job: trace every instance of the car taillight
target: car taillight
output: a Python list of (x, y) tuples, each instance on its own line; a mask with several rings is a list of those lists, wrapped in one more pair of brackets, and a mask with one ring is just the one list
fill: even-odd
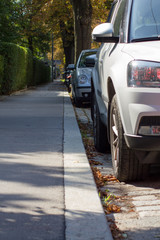
[(140, 121), (139, 125), (138, 134), (141, 135), (145, 135), (160, 136), (160, 116), (143, 116)]
[(133, 61), (129, 63), (128, 68), (128, 86), (131, 87), (160, 87), (160, 63), (155, 62), (139, 61)]

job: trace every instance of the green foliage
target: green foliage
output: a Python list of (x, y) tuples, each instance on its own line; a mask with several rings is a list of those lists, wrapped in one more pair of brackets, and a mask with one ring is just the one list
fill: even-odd
[(31, 52), (28, 48), (24, 48), (25, 53), (26, 69), (27, 69), (26, 74), (26, 81), (28, 86), (32, 86), (33, 84), (33, 56)]
[(42, 60), (35, 58), (33, 60), (33, 64), (34, 68), (33, 66), (34, 72), (33, 70), (34, 74), (33, 79), (33, 84), (36, 85), (49, 82), (51, 80), (50, 75), (50, 66), (46, 65)]
[(97, 25), (101, 23), (102, 23), (106, 22), (110, 8), (111, 8), (111, 3), (112, 5), (113, 0), (100, 0), (102, 1), (96, 0), (91, 0), (93, 11), (92, 24), (92, 28), (93, 28)]
[(16, 15), (15, 8), (15, 4), (14, 0), (0, 0), (0, 41), (11, 42), (15, 42), (16, 44), (18, 37), (19, 39), (18, 31), (17, 27), (15, 23)]
[(22, 47), (20, 47), (12, 43), (1, 43), (0, 50), (0, 54), (2, 54), (4, 58), (4, 73), (5, 73), (3, 77), (1, 92), (5, 94), (11, 93), (11, 92), (24, 88), (26, 85), (27, 87), (27, 70), (28, 72), (27, 66), (28, 62), (27, 61), (27, 51)]
[(4, 58), (1, 54), (0, 57), (0, 87), (1, 89), (3, 79), (4, 71)]
[(30, 49), (33, 55), (36, 56), (41, 56), (43, 55), (50, 50), (49, 48), (50, 38), (50, 34), (46, 25), (43, 18), (43, 14), (41, 9), (44, 5), (45, 3), (44, 1), (34, 0), (19, 0), (16, 4), (16, 11), (18, 18), (17, 16), (16, 23), (17, 25), (19, 30), (19, 34), (21, 34), (21, 38), (19, 42), (21, 46), (22, 45)]
[[(12, 43), (1, 43), (0, 48), (0, 93), (3, 94), (9, 94), (13, 92), (18, 90), (23, 89), (28, 86), (30, 86), (41, 83), (45, 83), (49, 81), (50, 77), (50, 67), (45, 65), (46, 64), (39, 60), (33, 60), (32, 54), (30, 50)], [(36, 61), (36, 66), (35, 64)]]
[[(25, 0), (0, 0), (0, 42), (9, 42), (21, 45), (21, 46), (29, 48), (34, 56), (41, 58), (48, 55), (49, 58), (51, 58), (51, 54), (49, 55), (51, 48), (51, 34), (54, 33), (54, 59), (61, 59), (62, 62), (70, 63), (73, 62), (74, 54), (73, 52), (74, 48), (74, 26), (72, 6), (70, 0)], [(98, 24), (106, 21), (110, 6), (113, 0), (90, 0), (92, 7), (93, 12), (92, 19), (92, 28)], [(31, 79), (27, 81), (30, 85), (34, 84), (32, 82), (31, 71), (27, 71), (28, 77)], [(32, 60), (27, 60), (29, 65), (30, 63), (29, 68), (33, 68)], [(27, 53), (26, 58), (32, 59), (30, 58)]]

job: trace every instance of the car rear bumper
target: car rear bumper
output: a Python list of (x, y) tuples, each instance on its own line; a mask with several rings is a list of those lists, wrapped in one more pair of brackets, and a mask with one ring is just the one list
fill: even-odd
[(126, 142), (127, 146), (132, 149), (144, 151), (160, 151), (160, 136), (146, 136), (132, 135), (124, 134), (124, 135)]
[(155, 137), (159, 138), (160, 136), (159, 134), (153, 136), (152, 133), (142, 133), (141, 129), (144, 127), (152, 127), (156, 126), (160, 127), (160, 93), (159, 89), (155, 88), (156, 89), (150, 89), (142, 88), (144, 89), (136, 88), (125, 88), (118, 96), (118, 100), (121, 118), (123, 126), (124, 131), (127, 136), (139, 136), (135, 138), (137, 139), (138, 138), (147, 139), (146, 142), (150, 139)]
[(91, 87), (77, 87), (76, 90), (76, 96), (78, 100), (83, 101), (90, 101), (91, 91)]

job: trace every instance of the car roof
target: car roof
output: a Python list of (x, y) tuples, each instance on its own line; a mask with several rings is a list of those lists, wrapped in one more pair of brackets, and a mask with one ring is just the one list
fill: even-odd
[(82, 50), (82, 52), (92, 52), (93, 51), (94, 52), (99, 50), (97, 49), (84, 49), (86, 50)]

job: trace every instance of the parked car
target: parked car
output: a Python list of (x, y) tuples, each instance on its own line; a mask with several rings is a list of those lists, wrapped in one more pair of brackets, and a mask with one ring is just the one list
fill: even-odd
[(160, 163), (160, 0), (117, 0), (113, 2), (107, 23), (100, 24), (93, 30), (92, 35), (93, 39), (98, 42), (103, 42), (97, 54), (97, 58), (95, 66), (92, 72), (92, 97), (91, 112), (93, 120), (94, 138), (95, 146), (100, 152), (111, 148), (112, 161), (115, 176), (121, 181), (137, 180), (143, 178), (148, 174), (151, 164), (156, 163)]
[(77, 63), (73, 72), (71, 80), (72, 86), (72, 97), (74, 102), (76, 106), (78, 106), (83, 102), (90, 102), (91, 84), (91, 72), (93, 68), (95, 63), (95, 59), (97, 51), (97, 49), (90, 49), (88, 50), (83, 50), (80, 55), (78, 59)]

